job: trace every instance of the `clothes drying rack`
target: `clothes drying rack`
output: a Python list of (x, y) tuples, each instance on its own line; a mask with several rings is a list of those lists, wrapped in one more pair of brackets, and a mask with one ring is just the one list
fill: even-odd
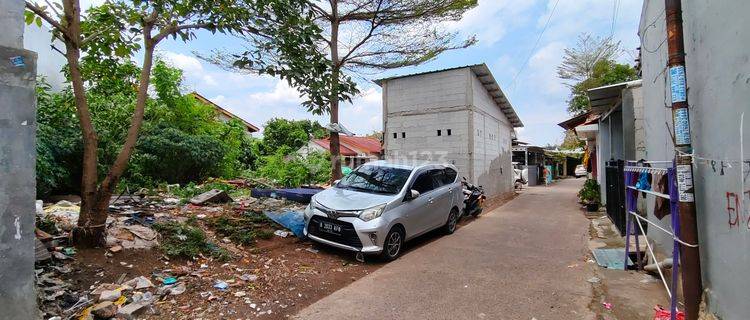
[[(650, 161), (642, 162), (628, 161), (624, 167), (626, 194), (626, 233), (625, 256), (625, 270), (628, 264), (631, 235), (635, 235), (635, 244), (637, 261), (636, 268), (641, 270), (641, 254), (638, 233), (635, 229), (637, 225), (641, 234), (645, 234), (642, 222), (646, 222), (655, 228), (672, 236), (673, 240), (673, 245), (671, 285), (668, 285), (660, 264), (656, 259), (650, 243), (646, 239), (646, 244), (650, 254), (653, 258), (662, 282), (670, 299), (670, 308), (671, 320), (677, 319), (677, 297), (676, 290), (678, 286), (679, 246), (683, 244), (689, 246), (694, 246), (679, 239), (679, 221), (678, 192), (676, 182), (676, 171), (673, 164), (671, 168), (660, 168), (640, 166), (644, 163), (659, 163)], [(671, 223), (671, 231), (637, 214), (637, 203), (638, 195), (642, 192), (669, 200)], [(667, 174), (668, 194), (637, 188), (636, 183), (642, 173), (661, 175)]]

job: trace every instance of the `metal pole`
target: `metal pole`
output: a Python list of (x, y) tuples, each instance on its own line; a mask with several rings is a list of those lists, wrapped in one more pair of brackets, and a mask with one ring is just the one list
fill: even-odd
[[(681, 0), (665, 0), (665, 4), (668, 53), (668, 73), (670, 78), (675, 146), (676, 154), (675, 158), (679, 200), (679, 220), (680, 228), (679, 233), (684, 241), (691, 244), (697, 244), (698, 240), (692, 168), (692, 149), (686, 85), (685, 60), (681, 4)], [(697, 320), (702, 290), (699, 248), (681, 245), (680, 250), (683, 287), (683, 295), (687, 320)]]

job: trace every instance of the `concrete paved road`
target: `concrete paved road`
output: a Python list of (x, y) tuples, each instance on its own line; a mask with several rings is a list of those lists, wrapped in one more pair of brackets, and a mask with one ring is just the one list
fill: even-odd
[[(585, 280), (593, 275), (592, 269), (584, 266), (589, 223), (576, 204), (576, 194), (584, 179), (565, 179), (549, 187), (533, 187), (503, 206), (483, 215), (477, 220), (459, 229), (455, 234), (443, 237), (414, 250), (365, 277), (300, 311), (296, 319), (539, 319), (593, 319), (593, 315), (588, 309), (592, 294), (590, 284)], [(568, 267), (575, 264), (579, 267)]]

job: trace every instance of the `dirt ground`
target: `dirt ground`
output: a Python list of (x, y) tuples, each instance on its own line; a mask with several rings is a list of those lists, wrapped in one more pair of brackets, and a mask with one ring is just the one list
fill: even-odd
[[(110, 254), (106, 248), (83, 249), (76, 252), (73, 260), (64, 264), (72, 271), (60, 275), (60, 279), (70, 285), (70, 290), (79, 296), (89, 292), (103, 283), (121, 283), (139, 276), (149, 278), (156, 287), (147, 290), (153, 292), (162, 285), (161, 280), (169, 275), (177, 275), (178, 283), (184, 283), (187, 291), (178, 295), (165, 295), (137, 314), (139, 319), (285, 319), (305, 307), (381, 267), (385, 263), (376, 258), (366, 256), (364, 263), (356, 260), (354, 253), (298, 239), (292, 235), (285, 238), (274, 236), (268, 240), (259, 239), (249, 246), (229, 243), (213, 232), (206, 224), (200, 223), (210, 239), (232, 252), (235, 258), (227, 263), (201, 257), (193, 260), (169, 258), (158, 249), (126, 250)], [(236, 214), (230, 206), (215, 206), (211, 207), (192, 207), (190, 212), (174, 210), (166, 214), (172, 218), (203, 213), (208, 217)], [(407, 243), (406, 251), (414, 250), (440, 237), (440, 232), (432, 232)], [(509, 201), (514, 196), (506, 196), (488, 200), (485, 207), (488, 211)], [(228, 283), (228, 288), (223, 290), (214, 287), (218, 280)], [(461, 220), (459, 227), (475, 221), (472, 217)], [(126, 292), (124, 296), (130, 296), (133, 292)]]

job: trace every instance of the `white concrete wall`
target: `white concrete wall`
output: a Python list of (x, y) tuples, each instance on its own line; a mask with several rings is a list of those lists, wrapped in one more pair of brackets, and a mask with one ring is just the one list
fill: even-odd
[(387, 81), (388, 91), (386, 103), (388, 108), (388, 113), (393, 113), (405, 111), (424, 110), (424, 109), (470, 105), (468, 98), (467, 85), (469, 69), (459, 69), (395, 79)]
[(502, 123), (493, 117), (479, 112), (472, 112), (474, 134), (473, 169), (473, 182), (484, 187), (485, 193), (494, 195), (512, 191), (512, 169), (510, 145), (511, 145), (510, 130), (507, 125)]
[[(697, 211), (703, 285), (707, 289), (708, 310), (725, 320), (747, 319), (750, 309), (747, 299), (750, 294), (750, 279), (744, 272), (744, 267), (750, 263), (750, 168), (745, 160), (750, 158), (750, 121), (744, 118), (750, 117), (750, 31), (750, 21), (746, 16), (750, 9), (750, 1), (683, 1), (683, 11), (688, 99), (690, 106), (691, 137), (697, 162), (694, 166), (695, 196)], [(663, 106), (670, 103), (665, 86), (664, 71), (667, 56), (666, 45), (658, 47), (666, 36), (664, 22), (664, 2), (648, 1), (644, 3), (639, 34), (642, 42), (644, 94), (646, 118), (655, 117), (647, 126), (668, 136), (663, 119), (671, 125), (671, 112)], [(672, 159), (673, 150), (668, 138), (661, 137), (647, 146), (648, 157)]]
[[(426, 161), (445, 162), (455, 164), (460, 175), (469, 177), (469, 157), (468, 132), (469, 110), (446, 112), (411, 115), (397, 115), (389, 117), (384, 132), (384, 138), (387, 142), (387, 146), (385, 160), (403, 160)], [(441, 136), (437, 136), (437, 129), (441, 130)], [(447, 129), (451, 129), (451, 136), (447, 135)], [(406, 133), (406, 138), (402, 138), (402, 133)], [(397, 137), (392, 137), (395, 132)]]
[[(469, 67), (466, 68), (390, 80), (383, 85), (384, 115), (385, 158), (391, 160), (422, 160), (453, 163), (457, 167), (461, 176), (465, 176), (473, 182), (484, 186), (488, 196), (512, 191), (511, 136), (512, 128), (509, 121), (494, 102)], [(441, 130), (441, 135), (437, 136), (437, 130)], [(452, 135), (446, 134), (449, 128)]]

